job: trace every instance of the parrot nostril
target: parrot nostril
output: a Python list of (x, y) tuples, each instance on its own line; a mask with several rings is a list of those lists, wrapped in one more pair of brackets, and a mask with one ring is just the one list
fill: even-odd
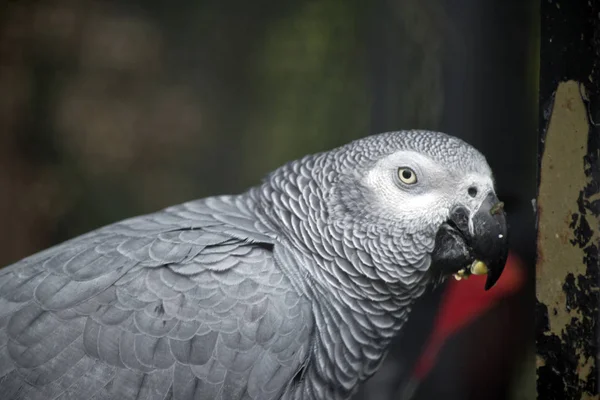
[(468, 194), (473, 198), (477, 196), (478, 192), (477, 188), (472, 186), (468, 188)]

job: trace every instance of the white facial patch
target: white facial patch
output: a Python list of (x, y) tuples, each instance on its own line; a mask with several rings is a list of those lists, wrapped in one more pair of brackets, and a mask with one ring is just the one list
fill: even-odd
[[(488, 193), (493, 190), (493, 181), (488, 165), (483, 165), (481, 171), (466, 173), (462, 174), (460, 170), (450, 170), (445, 166), (423, 154), (411, 151), (399, 151), (379, 161), (367, 174), (363, 179), (362, 184), (369, 188), (378, 207), (378, 211), (381, 215), (392, 219), (408, 221), (416, 223), (440, 223), (448, 218), (451, 210), (458, 205), (468, 208), (470, 212), (469, 229), (473, 233), (473, 222), (471, 218), (477, 211)], [(398, 170), (409, 167), (416, 175), (416, 183), (412, 184), (402, 183), (398, 176)]]
[[(436, 220), (442, 220), (447, 216), (450, 198), (445, 195), (443, 181), (447, 174), (440, 166), (427, 156), (415, 152), (405, 151), (395, 153), (379, 161), (364, 178), (363, 184), (370, 188), (385, 213), (398, 219), (418, 220), (432, 222)], [(399, 182), (397, 175), (400, 168), (410, 168), (416, 175), (416, 183), (409, 185), (404, 185)]]

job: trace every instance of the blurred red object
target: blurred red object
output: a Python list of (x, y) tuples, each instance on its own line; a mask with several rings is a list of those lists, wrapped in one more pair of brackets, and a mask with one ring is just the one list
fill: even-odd
[(472, 276), (467, 280), (456, 281), (452, 280), (448, 285), (443, 295), (440, 309), (435, 319), (433, 330), (427, 341), (423, 352), (417, 361), (412, 373), (412, 381), (417, 382), (422, 381), (429, 373), (435, 364), (438, 355), (445, 342), (453, 335), (482, 315), (486, 313), (500, 301), (518, 292), (525, 285), (526, 277), (523, 263), (515, 254), (510, 252), (505, 268), (501, 277), (494, 287), (487, 291), (483, 290), (486, 276)]

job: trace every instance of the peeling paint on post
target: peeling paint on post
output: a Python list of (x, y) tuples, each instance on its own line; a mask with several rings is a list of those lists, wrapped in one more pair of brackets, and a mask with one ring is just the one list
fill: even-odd
[(600, 165), (598, 161), (600, 150), (600, 6), (598, 2), (578, 1), (543, 1), (541, 7), (542, 25), (540, 98), (541, 120), (539, 189), (537, 202), (538, 212), (538, 255), (536, 275), (537, 394), (539, 399), (598, 399), (598, 332), (599, 272), (598, 250), (600, 244)]
[[(538, 318), (543, 318), (543, 329), (537, 339), (538, 355), (538, 396), (543, 399), (590, 398), (581, 395), (596, 393), (596, 352), (589, 339), (594, 339), (598, 308), (597, 256), (594, 264), (593, 253), (598, 251), (598, 218), (585, 208), (585, 188), (592, 183), (584, 169), (584, 160), (587, 154), (588, 128), (587, 111), (580, 92), (580, 85), (572, 80), (558, 85), (546, 137), (544, 153), (541, 162), (541, 179), (538, 197), (538, 265), (536, 282), (538, 305)], [(574, 395), (565, 398), (565, 394)]]

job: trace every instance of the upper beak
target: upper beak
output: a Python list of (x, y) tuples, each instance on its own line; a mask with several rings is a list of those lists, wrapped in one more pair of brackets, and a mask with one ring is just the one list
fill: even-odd
[(448, 221), (439, 230), (436, 239), (436, 245), (432, 256), (434, 264), (445, 272), (454, 273), (476, 261), (482, 261), (487, 267), (487, 278), (484, 290), (490, 289), (499, 279), (504, 269), (508, 255), (508, 241), (506, 215), (503, 209), (503, 205), (498, 199), (494, 193), (490, 192), (475, 213), (470, 218), (465, 208), (459, 206), (453, 210)]

